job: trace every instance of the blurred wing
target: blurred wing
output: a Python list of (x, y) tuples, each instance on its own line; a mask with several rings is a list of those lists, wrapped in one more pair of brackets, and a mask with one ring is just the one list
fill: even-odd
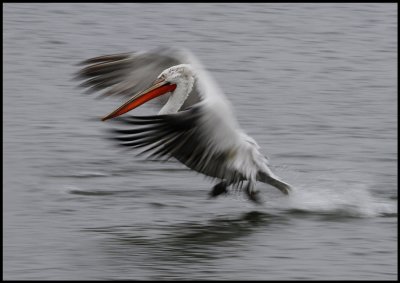
[[(86, 88), (88, 93), (99, 92), (101, 93), (100, 97), (117, 96), (124, 98), (131, 96), (147, 87), (156, 80), (157, 76), (164, 70), (172, 66), (186, 63), (191, 64), (187, 50), (171, 48), (160, 48), (152, 51), (144, 52), (115, 54), (102, 56), (89, 59), (79, 63), (84, 66), (77, 74), (76, 78), (80, 80), (85, 80), (79, 86)], [(185, 104), (182, 108), (183, 109), (200, 101), (199, 92), (194, 87)]]
[[(163, 159), (168, 159), (174, 157), (181, 162), (190, 168), (196, 171), (212, 177), (234, 180), (239, 180), (241, 177), (236, 170), (231, 170), (227, 165), (228, 161), (232, 154), (231, 149), (228, 142), (224, 145), (219, 144), (221, 139), (231, 141), (238, 138), (235, 132), (231, 132), (231, 138), (227, 137), (215, 137), (214, 133), (224, 134), (224, 129), (215, 129), (215, 125), (210, 125), (211, 120), (203, 119), (207, 116), (209, 109), (202, 103), (190, 108), (190, 109), (173, 114), (150, 116), (133, 116), (114, 119), (130, 127), (135, 126), (133, 129), (115, 129), (111, 130), (114, 135), (117, 134), (116, 138), (122, 146), (145, 149), (140, 154), (148, 154), (150, 158)], [(210, 133), (210, 129), (216, 131)]]

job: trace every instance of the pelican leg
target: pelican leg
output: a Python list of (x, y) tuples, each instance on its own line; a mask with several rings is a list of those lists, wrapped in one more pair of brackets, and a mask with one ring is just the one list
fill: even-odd
[(223, 193), (228, 193), (227, 186), (228, 188), (228, 183), (226, 181), (222, 181), (214, 186), (213, 189), (209, 192), (209, 196), (212, 198), (214, 198)]
[(262, 204), (262, 203), (261, 199), (259, 195), (259, 191), (255, 188), (255, 182), (251, 181), (249, 181), (245, 189), (245, 191), (249, 199), (257, 204)]

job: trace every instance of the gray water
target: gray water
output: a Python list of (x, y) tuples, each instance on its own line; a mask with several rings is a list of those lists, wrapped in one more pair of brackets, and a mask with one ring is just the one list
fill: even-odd
[[(3, 188), (3, 279), (175, 279), (222, 279), (226, 280), (275, 279), (356, 279), (360, 280), (397, 279), (397, 204), (398, 200), (397, 187), (397, 4), (162, 4), (3, 4)], [(257, 184), (265, 203), (260, 206), (252, 204), (239, 192), (211, 200), (206, 195), (214, 183), (177, 162), (161, 163), (146, 161), (114, 146), (104, 131), (114, 125), (98, 120), (122, 102), (114, 99), (99, 100), (76, 87), (79, 83), (71, 79), (81, 60), (105, 54), (151, 49), (163, 45), (184, 46), (195, 53), (220, 84), (233, 104), (237, 118), (245, 131), (256, 139), (270, 159), (272, 171), (296, 188), (290, 196), (285, 196), (273, 187)], [(144, 107), (136, 110), (135, 114), (155, 114), (157, 109)]]

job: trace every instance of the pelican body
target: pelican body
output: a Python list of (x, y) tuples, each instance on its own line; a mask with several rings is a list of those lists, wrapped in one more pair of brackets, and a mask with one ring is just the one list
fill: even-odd
[(80, 85), (94, 91), (104, 91), (103, 96), (132, 96), (118, 108), (101, 119), (104, 121), (116, 118), (151, 100), (155, 99), (164, 104), (157, 115), (149, 116), (136, 116), (118, 117), (119, 121), (131, 127), (131, 129), (117, 129), (113, 130), (120, 145), (140, 149), (150, 157), (164, 159), (175, 158), (189, 168), (219, 181), (208, 194), (212, 197), (228, 192), (227, 187), (244, 188), (250, 200), (260, 204), (259, 191), (254, 187), (257, 181), (272, 185), (285, 194), (289, 193), (291, 186), (283, 181), (270, 170), (267, 158), (263, 156), (257, 143), (241, 129), (232, 111), (232, 107), (219, 87), (195, 57), (188, 50), (176, 49), (159, 49), (151, 52), (115, 54), (93, 58), (82, 62), (87, 66), (78, 73), (78, 78), (87, 80)]

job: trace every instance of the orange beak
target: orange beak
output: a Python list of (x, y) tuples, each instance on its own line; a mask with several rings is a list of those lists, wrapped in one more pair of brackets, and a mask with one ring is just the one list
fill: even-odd
[(145, 90), (136, 94), (125, 103), (111, 113), (106, 116), (102, 118), (102, 121), (117, 117), (123, 114), (132, 110), (148, 101), (164, 94), (172, 91), (176, 89), (176, 84), (171, 84), (162, 79), (159, 79), (154, 82), (152, 86)]

